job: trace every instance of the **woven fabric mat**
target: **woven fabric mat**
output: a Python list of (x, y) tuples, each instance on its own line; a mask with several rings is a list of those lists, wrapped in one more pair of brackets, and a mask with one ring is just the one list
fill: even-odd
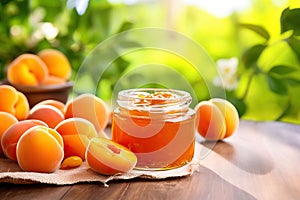
[(4, 183), (25, 184), (41, 183), (57, 185), (69, 185), (78, 183), (83, 182), (100, 182), (107, 186), (107, 183), (112, 180), (129, 179), (133, 179), (137, 177), (143, 178), (154, 179), (163, 179), (171, 177), (181, 177), (191, 175), (199, 169), (200, 163), (200, 144), (196, 142), (194, 158), (190, 163), (182, 167), (176, 169), (161, 171), (151, 171), (133, 170), (127, 173), (119, 174), (112, 176), (104, 176), (94, 172), (88, 166), (85, 161), (81, 166), (77, 168), (66, 170), (60, 170), (60, 169), (53, 173), (47, 173), (25, 172), (21, 170), (16, 162), (4, 158), (0, 159), (0, 182)]

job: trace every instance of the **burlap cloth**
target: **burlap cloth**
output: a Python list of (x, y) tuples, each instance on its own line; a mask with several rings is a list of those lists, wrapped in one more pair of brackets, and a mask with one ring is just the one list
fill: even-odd
[(127, 173), (110, 176), (104, 176), (94, 172), (88, 166), (85, 161), (80, 167), (74, 169), (64, 170), (58, 170), (53, 173), (45, 173), (25, 172), (20, 169), (17, 163), (5, 158), (0, 159), (0, 182), (8, 183), (21, 184), (41, 183), (59, 185), (68, 185), (77, 183), (82, 182), (100, 182), (107, 186), (107, 182), (113, 180), (124, 179), (133, 179), (137, 177), (143, 178), (154, 179), (163, 179), (171, 177), (181, 177), (191, 175), (196, 171), (197, 171), (200, 165), (200, 144), (196, 142), (194, 157), (192, 161), (188, 164), (182, 167), (176, 169), (161, 171), (151, 171), (133, 170)]

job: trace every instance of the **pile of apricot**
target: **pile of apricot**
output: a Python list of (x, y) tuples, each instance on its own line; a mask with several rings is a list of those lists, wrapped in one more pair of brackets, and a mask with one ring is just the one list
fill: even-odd
[[(77, 167), (85, 160), (93, 170), (102, 174), (109, 175), (129, 171), (136, 165), (137, 159), (134, 153), (111, 140), (109, 140), (103, 130), (106, 128), (110, 114), (107, 105), (99, 98), (91, 94), (83, 94), (71, 100), (65, 104), (56, 100), (45, 100), (35, 105), (33, 108), (29, 109), (28, 102), (25, 96), (13, 87), (8, 85), (0, 85), (0, 96), (6, 98), (0, 98), (0, 135), (1, 141), (0, 156), (16, 161), (24, 171), (48, 173), (54, 172), (59, 169), (67, 169)], [(111, 159), (110, 158), (112, 154), (116, 155)]]

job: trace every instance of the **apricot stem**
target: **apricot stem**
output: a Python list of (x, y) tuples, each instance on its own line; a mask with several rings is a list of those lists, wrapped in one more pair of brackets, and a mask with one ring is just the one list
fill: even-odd
[(249, 79), (247, 83), (245, 91), (241, 99), (241, 100), (245, 100), (245, 99), (247, 96), (249, 92), (251, 83), (252, 83), (253, 78), (255, 74), (255, 71), (254, 71), (250, 74)]
[(287, 103), (287, 104), (280, 115), (275, 119), (275, 121), (279, 121), (287, 114), (291, 107), (291, 99), (289, 96)]

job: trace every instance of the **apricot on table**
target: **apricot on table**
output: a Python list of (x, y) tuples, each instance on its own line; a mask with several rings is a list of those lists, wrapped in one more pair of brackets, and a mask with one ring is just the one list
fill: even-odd
[(39, 125), (46, 126), (47, 128), (47, 124), (39, 120), (24, 120), (14, 124), (9, 128), (6, 131), (3, 135), (1, 139), (1, 144), (3, 151), (4, 155), (8, 158), (15, 161), (17, 160), (16, 153), (16, 147), (20, 137), (24, 134), (25, 131), (32, 127)]
[(49, 72), (49, 75), (55, 77), (60, 78), (65, 81), (70, 78), (71, 72), (71, 67), (70, 63), (68, 59), (63, 53), (58, 50), (54, 49), (47, 49), (40, 51), (38, 54), (39, 57), (43, 60), (47, 67)]
[(237, 110), (233, 104), (228, 101), (224, 99), (216, 98), (212, 98), (214, 99), (210, 99), (209, 101), (215, 104), (219, 109), (222, 113), (225, 118), (226, 131), (224, 137), (222, 138), (226, 138), (232, 135), (237, 129), (239, 125), (239, 115)]
[(7, 77), (8, 81), (12, 84), (19, 85), (29, 85), (34, 86), (38, 85), (44, 81), (47, 78), (48, 74), (48, 69), (46, 65), (37, 55), (31, 54), (23, 54), (18, 57), (8, 66)]
[(58, 124), (55, 128), (56, 131), (62, 136), (64, 143), (64, 148), (65, 158), (73, 156), (79, 156), (83, 161), (85, 158), (85, 152), (89, 142), (91, 138), (92, 138), (98, 135), (92, 123), (87, 120), (80, 118), (70, 118), (64, 120)]
[(57, 108), (53, 106), (49, 105), (35, 105), (30, 111), (28, 118), (29, 119), (35, 119), (40, 120), (44, 122), (51, 128), (55, 128), (57, 124), (64, 120), (64, 116), (61, 111)]
[(96, 96), (92, 94), (82, 94), (67, 103), (65, 109), (65, 118), (68, 118), (77, 117), (86, 119), (93, 123), (95, 127), (97, 132), (103, 131), (106, 126), (107, 126), (109, 117), (109, 110), (107, 106), (103, 100)]
[(53, 129), (43, 126), (34, 126), (26, 131), (20, 138), (17, 144), (16, 151), (17, 149), (17, 160), (20, 167), (25, 171), (33, 172), (50, 173), (55, 171), (59, 168), (64, 156), (63, 147), (63, 142), (62, 138), (59, 133), (58, 133)]
[(200, 135), (204, 137), (205, 139), (210, 140), (218, 140), (224, 137), (226, 129), (224, 116), (223, 116), (221, 112), (217, 106), (211, 102), (207, 101), (201, 101), (195, 108), (196, 113), (198, 118), (197, 121), (197, 129)]
[(213, 98), (208, 101), (203, 101), (198, 104), (195, 109), (197, 116), (197, 124), (196, 124), (198, 132), (201, 136), (208, 140), (214, 140), (212, 141), (221, 140), (230, 136), (234, 133), (238, 126), (239, 122), (239, 116), (237, 111), (235, 107), (228, 101), (223, 99), (217, 98)]
[(26, 119), (29, 113), (29, 104), (27, 99), (26, 96), (22, 93), (18, 91), (13, 87), (9, 85), (0, 85), (0, 111), (8, 112), (9, 113), (15, 116), (18, 120), (22, 120)]
[[(1, 112), (0, 110), (0, 141), (3, 135), (6, 131), (9, 128), (14, 124), (15, 124), (19, 121), (16, 118), (16, 117), (11, 114), (6, 112)], [(1, 144), (0, 147), (0, 156), (3, 156), (3, 152)]]
[(137, 158), (135, 154), (125, 147), (111, 140), (105, 138), (95, 137), (90, 142), (87, 148), (86, 155), (86, 159), (87, 163), (92, 170), (101, 174), (106, 175), (114, 175), (114, 174), (127, 172), (131, 170), (135, 167), (137, 162)]

